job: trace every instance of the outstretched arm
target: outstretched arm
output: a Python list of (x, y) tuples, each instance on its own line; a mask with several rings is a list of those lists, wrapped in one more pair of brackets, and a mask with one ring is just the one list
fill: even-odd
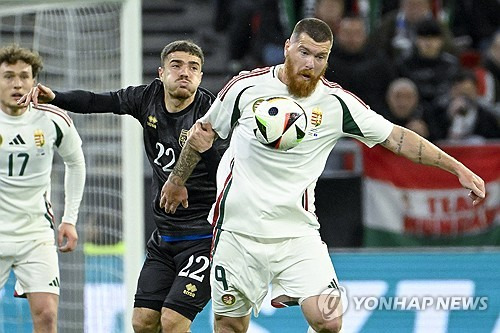
[[(186, 187), (184, 185), (201, 158), (199, 151), (204, 151), (211, 147), (216, 133), (212, 129), (210, 124), (195, 123), (192, 129), (185, 145), (182, 150), (178, 160), (167, 181), (162, 188), (160, 202), (160, 207), (165, 209), (166, 213), (174, 213), (181, 202), (185, 209), (188, 207), (188, 196)], [(202, 138), (209, 138), (208, 141)]]
[[(88, 91), (80, 90), (76, 90), (61, 92), (53, 91), (48, 87), (39, 83), (26, 94), (21, 97), (17, 102), (18, 105), (27, 106), (32, 102), (36, 107), (38, 104), (49, 103), (66, 110), (76, 113), (84, 114), (89, 113), (107, 113), (111, 112), (116, 113), (120, 113), (120, 98), (117, 93), (113, 92), (100, 93), (98, 94)], [(123, 99), (127, 96), (124, 95), (120, 97)]]
[(438, 167), (457, 176), (462, 186), (470, 190), (469, 196), (473, 201), (474, 206), (485, 198), (485, 185), (483, 180), (460, 162), (424, 138), (414, 132), (403, 127), (395, 125), (390, 135), (381, 145), (398, 155), (405, 157), (417, 163), (427, 165)]

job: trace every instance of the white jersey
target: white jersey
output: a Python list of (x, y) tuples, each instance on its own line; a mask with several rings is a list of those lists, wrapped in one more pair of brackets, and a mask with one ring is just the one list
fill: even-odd
[[(0, 110), (0, 241), (23, 241), (35, 239), (54, 239), (54, 221), (49, 199), (50, 179), (54, 150), (62, 157), (66, 165), (64, 222), (76, 223), (79, 205), (82, 197), (85, 174), (85, 169), (81, 144), (81, 140), (72, 122), (66, 112), (54, 106), (46, 105), (40, 105), (37, 111), (32, 105), (21, 116), (11, 116)], [(78, 171), (72, 174), (74, 179), (68, 180), (68, 168)]]
[(234, 77), (219, 93), (216, 100), (201, 122), (209, 122), (220, 137), (226, 138), (233, 129), (230, 145), (220, 162), (217, 178), (218, 196), (209, 216), (209, 221), (218, 228), (256, 237), (269, 238), (292, 237), (318, 234), (319, 225), (314, 210), (314, 187), (324, 168), (330, 152), (338, 140), (343, 137), (351, 137), (359, 140), (370, 147), (385, 140), (393, 129), (393, 124), (374, 112), (353, 94), (343, 89), (339, 85), (322, 78), (311, 96), (304, 98), (294, 98), (306, 112), (308, 123), (306, 136), (298, 146), (287, 151), (280, 151), (265, 146), (257, 141), (253, 131), (256, 127), (252, 106), (256, 100), (283, 96), (292, 97), (287, 90), (287, 86), (278, 79), (279, 66), (259, 69)]

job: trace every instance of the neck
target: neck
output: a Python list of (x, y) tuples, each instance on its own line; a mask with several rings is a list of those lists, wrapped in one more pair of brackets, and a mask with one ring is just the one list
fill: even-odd
[(286, 85), (288, 85), (288, 81), (287, 79), (285, 66), (284, 65), (280, 67), (278, 71), (278, 78), (280, 81)]
[(164, 100), (167, 111), (171, 113), (175, 113), (179, 112), (183, 110), (187, 107), (194, 101), (195, 95), (194, 93), (193, 95), (186, 99), (182, 99), (174, 98), (171, 96), (165, 96)]
[(15, 108), (7, 106), (3, 104), (2, 103), (0, 110), (8, 115), (13, 116), (20, 116), (25, 113), (28, 109), (28, 107), (20, 108)]

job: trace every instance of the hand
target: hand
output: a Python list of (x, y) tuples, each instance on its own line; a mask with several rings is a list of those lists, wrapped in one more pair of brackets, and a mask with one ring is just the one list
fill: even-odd
[(192, 127), (189, 132), (188, 136), (187, 143), (192, 148), (198, 152), (202, 153), (209, 149), (212, 145), (214, 140), (215, 134), (210, 123), (204, 123), (196, 122)]
[[(76, 248), (78, 239), (78, 235), (75, 226), (69, 223), (63, 222), (59, 225), (58, 232), (58, 247), (61, 252), (71, 252)], [(66, 240), (66, 244), (62, 245), (65, 238)]]
[(184, 208), (188, 208), (188, 195), (186, 187), (178, 182), (179, 181), (178, 177), (174, 176), (171, 174), (168, 179), (162, 188), (161, 193), (160, 204), (160, 208), (164, 208), (165, 212), (174, 214), (176, 210), (181, 202)]
[(21, 97), (17, 102), (18, 105), (28, 106), (31, 101), (36, 106), (38, 106), (38, 103), (47, 103), (53, 100), (55, 96), (54, 92), (49, 88), (39, 83), (35, 87), (31, 88), (29, 92)]
[(474, 206), (478, 204), (485, 198), (486, 194), (484, 181), (481, 178), (465, 167), (458, 174), (459, 180), (462, 186), (470, 190), (469, 195), (468, 195), (472, 200)]

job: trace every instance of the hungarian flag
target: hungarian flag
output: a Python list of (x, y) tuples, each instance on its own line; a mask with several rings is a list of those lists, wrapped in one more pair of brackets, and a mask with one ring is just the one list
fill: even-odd
[(398, 156), (379, 145), (372, 148), (363, 148), (364, 175), (363, 188), (363, 215), (365, 227), (364, 242), (365, 246), (419, 246), (434, 245), (438, 246), (489, 245), (500, 245), (500, 143), (483, 145), (465, 146), (448, 145), (440, 147), (485, 180), (487, 196), (480, 205), (474, 207), (468, 195), (469, 191), (461, 186), (456, 176), (438, 168), (420, 165)]

